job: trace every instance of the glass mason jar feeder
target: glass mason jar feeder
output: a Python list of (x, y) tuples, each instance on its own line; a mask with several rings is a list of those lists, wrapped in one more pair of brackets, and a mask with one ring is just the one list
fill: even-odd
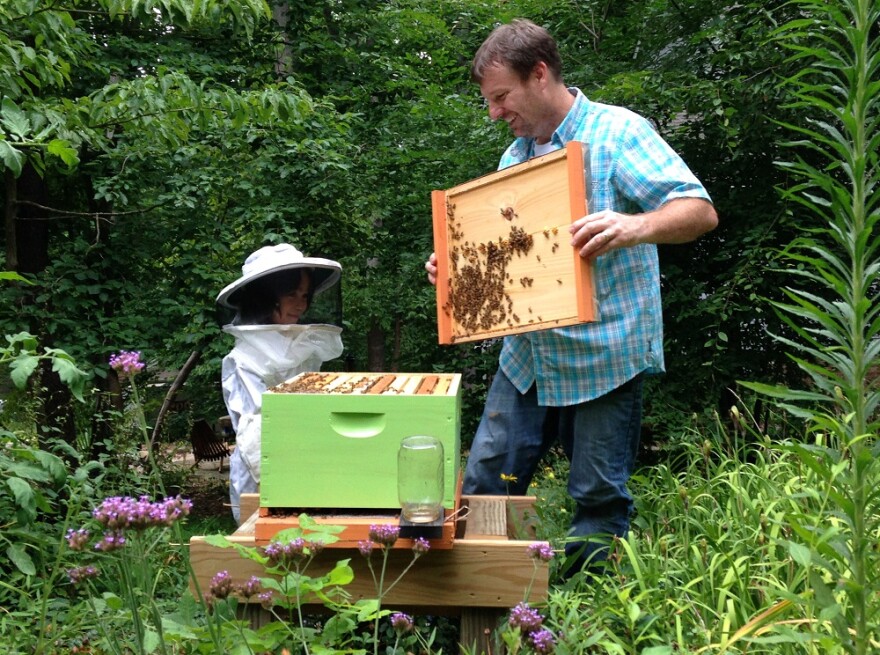
[(398, 494), (404, 520), (414, 523), (432, 523), (441, 517), (444, 488), (444, 453), (443, 444), (437, 439), (431, 436), (416, 435), (407, 437), (402, 440), (398, 452)]

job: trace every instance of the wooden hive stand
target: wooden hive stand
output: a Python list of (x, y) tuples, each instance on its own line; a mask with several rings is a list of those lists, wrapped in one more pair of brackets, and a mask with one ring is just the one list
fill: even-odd
[[(526, 550), (531, 544), (538, 543), (534, 538), (535, 513), (533, 497), (479, 496), (461, 496), (462, 511), (457, 523), (453, 548), (432, 550), (419, 559), (405, 576), (384, 598), (383, 607), (416, 614), (459, 616), (461, 621), (460, 642), (463, 650), (478, 652), (499, 652), (492, 640), (494, 630), (508, 610), (524, 600), (534, 604), (547, 599), (549, 567), (539, 561), (537, 566)], [(234, 549), (214, 547), (208, 544), (202, 535), (190, 539), (191, 563), (200, 588), (204, 591), (209, 588), (211, 578), (220, 570), (227, 570), (235, 583), (242, 583), (252, 576), (265, 576), (264, 572), (256, 562), (240, 557)], [(341, 559), (350, 557), (355, 580), (345, 587), (353, 602), (376, 597), (376, 590), (365, 561), (355, 549), (327, 549), (318, 554), (309, 569), (316, 576), (329, 570)], [(242, 516), (251, 516), (228, 539), (245, 546), (256, 546), (254, 529), (259, 513), (259, 495), (243, 494), (241, 501)], [(389, 555), (386, 579), (395, 579), (412, 559), (411, 551), (394, 548)], [(271, 616), (258, 605), (249, 605), (246, 613), (257, 626)], [(323, 606), (306, 604), (306, 610), (320, 611)]]

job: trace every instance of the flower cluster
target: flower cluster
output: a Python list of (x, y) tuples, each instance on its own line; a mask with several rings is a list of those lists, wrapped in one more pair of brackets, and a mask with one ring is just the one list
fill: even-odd
[(262, 549), (262, 554), (268, 558), (268, 566), (278, 568), (286, 568), (293, 564), (303, 561), (315, 555), (323, 550), (324, 544), (320, 542), (316, 542), (308, 541), (302, 538), (297, 538), (293, 540), (285, 543), (274, 541)]
[(275, 593), (271, 590), (267, 590), (260, 593), (255, 596), (265, 610), (270, 610), (274, 606), (275, 600)]
[(366, 558), (369, 558), (372, 554), (374, 547), (373, 542), (368, 540), (363, 540), (358, 542), (358, 548), (361, 555)]
[(246, 599), (248, 599), (259, 594), (262, 588), (262, 584), (259, 578), (255, 576), (251, 576), (248, 580), (237, 587), (237, 592)]
[(90, 531), (84, 528), (81, 528), (77, 530), (69, 529), (66, 534), (66, 538), (70, 549), (76, 551), (80, 551), (84, 549), (88, 541), (90, 535)]
[(213, 576), (210, 582), (209, 588), (209, 592), (212, 598), (221, 599), (225, 599), (233, 592), (234, 588), (231, 576), (227, 570), (222, 570)]
[(369, 537), (371, 541), (386, 547), (392, 547), (396, 542), (399, 537), (400, 530), (399, 526), (388, 524), (381, 524), (377, 525), (371, 525), (369, 529)]
[[(358, 549), (361, 555), (369, 560), (377, 544), (383, 549), (390, 548), (397, 542), (400, 532), (399, 526), (388, 524), (376, 524), (369, 527), (369, 540), (358, 541)], [(413, 540), (411, 548), (416, 558), (428, 552), (431, 547), (430, 542), (426, 539), (422, 537), (418, 537)]]
[(403, 634), (412, 631), (414, 626), (412, 617), (404, 613), (399, 612), (392, 614), (390, 621), (393, 628), (398, 634)]
[(222, 570), (215, 574), (210, 581), (205, 600), (209, 607), (213, 607), (215, 601), (227, 599), (230, 595), (236, 594), (246, 599), (254, 597), (263, 604), (268, 600), (271, 608), (272, 591), (262, 591), (262, 582), (257, 576), (251, 576), (245, 583), (235, 584), (227, 570)]
[(123, 350), (118, 353), (111, 356), (109, 362), (110, 366), (119, 373), (133, 375), (144, 368), (145, 364), (141, 360), (141, 353), (138, 351), (125, 351)]
[(513, 628), (518, 628), (526, 640), (537, 653), (544, 655), (552, 653), (555, 647), (555, 637), (551, 631), (543, 627), (543, 617), (526, 603), (519, 603), (510, 613), (508, 624)]
[(122, 532), (117, 530), (105, 532), (101, 539), (95, 544), (94, 549), (101, 552), (108, 552), (122, 548), (126, 544), (126, 539)]
[(87, 579), (97, 577), (99, 573), (96, 567), (90, 565), (88, 566), (83, 566), (70, 569), (66, 572), (71, 583), (75, 585)]
[(141, 530), (152, 527), (169, 526), (181, 518), (188, 515), (192, 507), (192, 502), (179, 496), (172, 497), (156, 502), (151, 502), (147, 496), (143, 496), (138, 499), (127, 497), (113, 497), (105, 499), (93, 512), (93, 517), (100, 523), (110, 530), (118, 530), (130, 528)]
[(530, 544), (527, 548), (527, 553), (531, 558), (545, 562), (548, 562), (553, 559), (554, 555), (552, 547), (546, 542), (538, 542)]

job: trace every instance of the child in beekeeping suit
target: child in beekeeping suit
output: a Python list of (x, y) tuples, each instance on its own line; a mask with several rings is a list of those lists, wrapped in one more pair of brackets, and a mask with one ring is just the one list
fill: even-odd
[(235, 318), (222, 329), (235, 337), (235, 346), (222, 362), (222, 387), (224, 400), (236, 437), (236, 447), (230, 458), (230, 499), (235, 520), (241, 523), (240, 494), (257, 492), (260, 475), (261, 403), (263, 391), (302, 372), (319, 370), (322, 363), (340, 356), (343, 350), (339, 311), (340, 264), (332, 260), (306, 257), (290, 244), (262, 247), (247, 258), (242, 268), (242, 276), (222, 290), (216, 299), (219, 306), (235, 312)]

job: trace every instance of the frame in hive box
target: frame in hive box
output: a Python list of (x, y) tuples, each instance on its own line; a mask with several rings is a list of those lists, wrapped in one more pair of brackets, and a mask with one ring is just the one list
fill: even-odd
[(587, 214), (589, 181), (589, 153), (587, 145), (571, 141), (565, 148), (445, 190), (432, 192), (433, 231), (437, 261), (437, 307), (439, 342), (445, 344), (472, 341), (552, 327), (559, 327), (597, 320), (590, 263), (570, 246), (569, 224)]
[(444, 446), (444, 508), (454, 508), (460, 467), (460, 431), (461, 391), (460, 374), (304, 373), (262, 394), (262, 417), (260, 502), (261, 508), (320, 508), (399, 509), (397, 490), (397, 453), (402, 438), (417, 434), (435, 436)]

